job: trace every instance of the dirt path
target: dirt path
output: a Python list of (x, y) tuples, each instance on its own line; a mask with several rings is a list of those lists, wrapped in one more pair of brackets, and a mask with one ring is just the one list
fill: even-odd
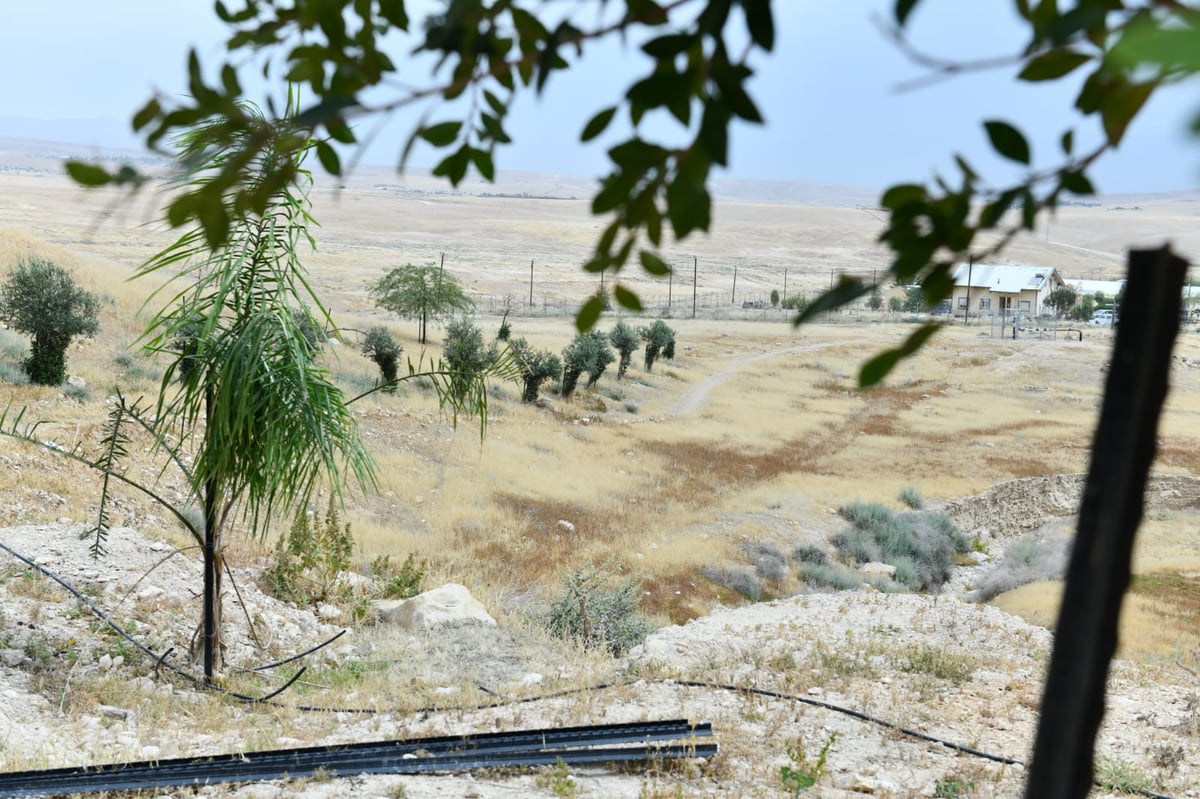
[(799, 353), (816, 351), (836, 346), (836, 344), (827, 342), (819, 344), (785, 348), (752, 355), (743, 355), (735, 356), (726, 367), (712, 374), (693, 386), (675, 402), (668, 412), (673, 415), (683, 415), (696, 412), (702, 409), (707, 402), (709, 395), (719, 386), (732, 378), (739, 372), (751, 364), (765, 360)]

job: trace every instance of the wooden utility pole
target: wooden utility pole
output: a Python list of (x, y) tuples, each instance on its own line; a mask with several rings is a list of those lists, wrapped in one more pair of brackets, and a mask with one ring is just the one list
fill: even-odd
[(534, 306), (534, 260), (531, 258), (530, 267), (530, 277), (529, 300), (529, 306), (531, 310)]
[(668, 273), (669, 282), (668, 291), (668, 313), (672, 306), (673, 273), (673, 267)]
[(786, 267), (784, 272), (783, 289), (783, 295), (781, 299), (781, 303), (786, 300), (787, 296), (788, 269)]
[(733, 280), (733, 288), (731, 296), (731, 304), (736, 305), (736, 292), (737, 270), (737, 266), (735, 263), (734, 267)]

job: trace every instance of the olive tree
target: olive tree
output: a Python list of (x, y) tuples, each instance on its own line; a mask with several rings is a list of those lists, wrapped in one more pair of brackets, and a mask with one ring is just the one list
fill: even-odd
[(623, 379), (630, 364), (632, 355), (641, 346), (641, 340), (637, 331), (623, 320), (619, 320), (609, 332), (609, 339), (619, 354), (618, 371), (617, 376), (618, 380)]
[(388, 330), (380, 325), (370, 327), (367, 331), (360, 346), (360, 352), (376, 364), (380, 371), (381, 385), (384, 391), (394, 392), (398, 377), (398, 364), (402, 349)]
[(458, 401), (463, 401), (467, 398), (471, 385), (475, 383), (500, 356), (496, 345), (484, 346), (482, 331), (468, 319), (464, 317), (450, 322), (446, 330), (446, 338), (443, 348), (443, 356), (450, 373), (450, 392)]
[(666, 357), (673, 357), (674, 353), (675, 331), (661, 320), (657, 320), (650, 325), (639, 329), (640, 336), (645, 343), (644, 364), (646, 371), (650, 372), (660, 353), (667, 353)]
[(522, 401), (528, 403), (536, 402), (541, 387), (547, 380), (558, 379), (562, 373), (562, 364), (558, 356), (548, 351), (535, 349), (522, 337), (512, 341), (510, 345), (522, 385)]
[(415, 318), (418, 322), (418, 341), (423, 344), (427, 342), (427, 323), (430, 318), (435, 319), (470, 311), (474, 306), (473, 302), (467, 297), (459, 281), (439, 267), (431, 265), (417, 266), (407, 264), (392, 270), (369, 287), (369, 292), (376, 305), (403, 318)]
[(0, 287), (0, 319), (13, 329), (32, 336), (30, 354), (22, 364), (32, 383), (43, 385), (59, 385), (66, 380), (66, 352), (73, 338), (82, 336), (89, 337), (98, 333), (98, 301), (95, 295), (81, 288), (66, 270), (49, 260), (38, 256), (22, 257)]
[(581, 375), (586, 372), (589, 376), (587, 386), (590, 388), (596, 384), (607, 367), (616, 358), (606, 336), (598, 330), (591, 330), (586, 333), (577, 335), (563, 351), (563, 367), (562, 396), (568, 399), (572, 395)]

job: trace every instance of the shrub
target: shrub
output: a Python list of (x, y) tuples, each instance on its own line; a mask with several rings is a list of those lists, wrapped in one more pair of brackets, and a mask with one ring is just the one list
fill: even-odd
[(792, 555), (792, 559), (796, 562), (801, 564), (824, 565), (828, 563), (828, 558), (827, 554), (821, 547), (811, 544), (803, 544), (794, 548)]
[(0, 285), (0, 321), (6, 322), (12, 329), (32, 335), (30, 354), (22, 364), (32, 383), (43, 385), (60, 385), (66, 380), (66, 351), (72, 339), (80, 336), (93, 337), (99, 329), (97, 297), (78, 286), (67, 271), (48, 260), (35, 256), (21, 259), (6, 281)]
[(802, 562), (799, 567), (799, 577), (806, 584), (815, 588), (828, 588), (839, 591), (857, 589), (863, 582), (862, 578), (844, 568), (826, 563), (820, 564), (808, 562)]
[(398, 375), (398, 362), (402, 349), (385, 327), (381, 326), (373, 326), (367, 332), (361, 345), (361, 352), (376, 364), (380, 371), (382, 384), (387, 392), (394, 391)]
[(557, 637), (579, 641), (589, 649), (605, 649), (616, 657), (642, 643), (653, 628), (652, 622), (639, 611), (642, 588), (638, 580), (614, 582), (614, 575), (607, 570), (594, 568), (569, 574), (563, 581), (564, 595), (552, 604), (545, 622), (547, 629)]
[(29, 383), (29, 376), (23, 369), (6, 364), (0, 362), (0, 382), (2, 382), (19, 385), (24, 385)]
[(917, 488), (911, 485), (907, 485), (902, 488), (898, 497), (900, 502), (914, 510), (920, 510), (924, 505), (923, 497)]
[(775, 544), (768, 542), (749, 542), (741, 546), (742, 550), (751, 560), (759, 577), (774, 582), (782, 582), (788, 578), (788, 563), (786, 554)]
[(306, 604), (329, 599), (337, 589), (339, 573), (349, 568), (353, 549), (353, 541), (350, 524), (341, 525), (335, 501), (331, 496), (324, 520), (318, 521), (303, 509), (299, 510), (288, 533), (278, 539), (273, 561), (264, 572), (263, 577), (269, 592), (278, 599)]
[(309, 308), (297, 308), (292, 311), (293, 319), (298, 330), (307, 344), (310, 351), (315, 352), (329, 339), (320, 319), (314, 316)]
[(857, 502), (844, 507), (838, 512), (851, 523), (851, 528), (834, 536), (832, 542), (843, 558), (857, 564), (873, 561), (882, 561), (897, 567), (896, 582), (915, 590), (936, 590), (949, 579), (955, 553), (969, 552), (970, 542), (953, 524), (947, 514), (941, 512), (913, 511), (895, 514), (881, 504)]
[(803, 293), (799, 293), (782, 299), (781, 308), (789, 310), (794, 310), (800, 312), (804, 311), (809, 306), (809, 301)]
[(371, 573), (381, 582), (378, 592), (383, 599), (405, 599), (421, 594), (427, 570), (427, 560), (417, 560), (414, 553), (409, 553), (402, 565), (397, 568), (391, 563), (389, 555), (378, 556), (370, 564)]
[(63, 389), (63, 395), (68, 398), (82, 403), (87, 401), (91, 396), (90, 391), (86, 385), (69, 383)]
[(1006, 549), (999, 563), (982, 577), (979, 582), (975, 597), (980, 601), (987, 601), (1001, 594), (1032, 582), (1060, 578), (1064, 572), (1067, 559), (1067, 538), (1046, 540), (1034, 534), (1030, 534), (1010, 544)]
[(700, 569), (700, 575), (721, 586), (734, 591), (754, 601), (760, 600), (763, 594), (763, 585), (754, 568), (747, 566), (728, 568), (705, 566)]

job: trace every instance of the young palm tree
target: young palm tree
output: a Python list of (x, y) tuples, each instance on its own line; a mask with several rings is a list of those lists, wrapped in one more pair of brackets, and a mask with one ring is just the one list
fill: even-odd
[[(193, 491), (202, 502), (205, 579), (202, 631), (205, 680), (221, 667), (221, 576), (223, 565), (223, 536), (232, 518), (248, 523), (253, 534), (264, 535), (273, 513), (289, 513), (306, 502), (323, 476), (338, 496), (352, 482), (366, 488), (375, 484), (375, 469), (341, 393), (301, 332), (309, 307), (324, 308), (308, 283), (301, 259), (302, 244), (312, 245), (307, 189), (311, 181), (301, 162), (312, 144), (296, 136), (271, 140), (291, 144), (292, 149), (265, 149), (255, 157), (253, 179), (276, 184), (264, 209), (235, 208), (232, 194), (202, 213), (227, 219), (230, 234), (220, 247), (211, 249), (199, 224), (143, 265), (136, 277), (172, 274), (150, 299), (168, 298), (152, 319), (141, 343), (146, 350), (169, 356), (156, 409), (161, 431), (194, 442)], [(179, 141), (187, 184), (194, 189), (230, 167), (228, 152), (209, 146), (215, 121), (194, 128)], [(278, 124), (251, 109), (258, 123), (246, 136)]]

